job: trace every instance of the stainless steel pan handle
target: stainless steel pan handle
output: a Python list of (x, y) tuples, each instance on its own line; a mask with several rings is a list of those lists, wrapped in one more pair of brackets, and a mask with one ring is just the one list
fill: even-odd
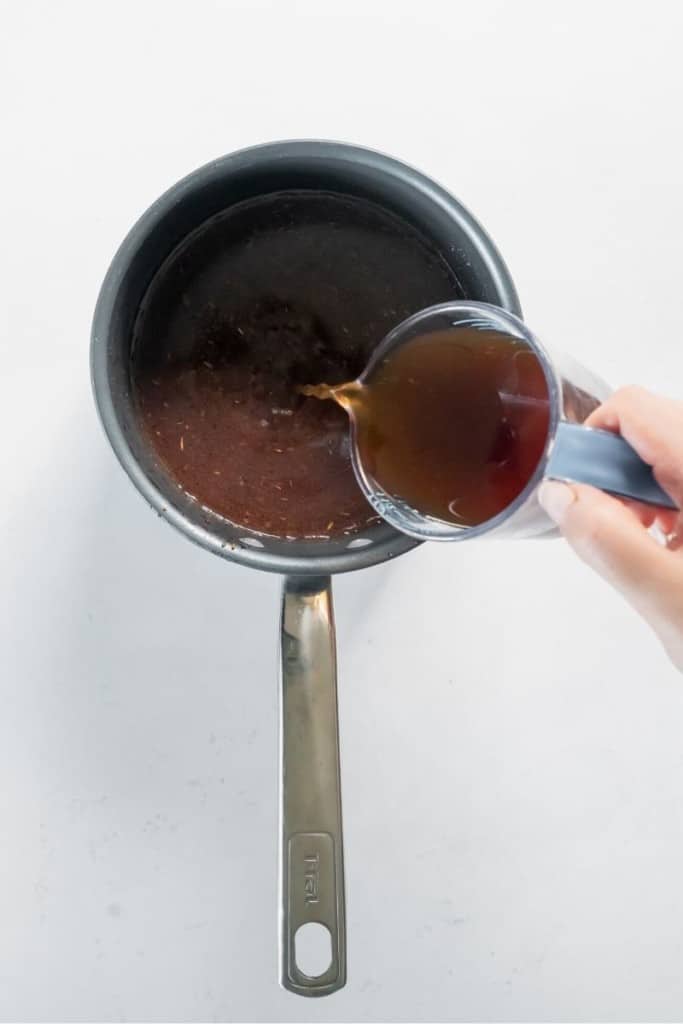
[[(335, 641), (331, 585), (330, 577), (287, 577), (284, 581), (281, 628), (281, 940), (281, 983), (286, 989), (301, 995), (316, 996), (330, 994), (346, 984), (346, 940)], [(297, 930), (312, 922), (328, 929), (332, 946), (329, 966), (313, 978), (297, 965)]]

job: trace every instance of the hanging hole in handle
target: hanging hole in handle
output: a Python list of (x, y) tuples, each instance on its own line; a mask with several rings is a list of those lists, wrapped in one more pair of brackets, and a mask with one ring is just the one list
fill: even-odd
[(324, 974), (332, 964), (332, 943), (330, 931), (326, 926), (318, 922), (308, 922), (301, 925), (297, 930), (294, 937), (296, 964), (299, 970), (309, 978), (314, 979)]

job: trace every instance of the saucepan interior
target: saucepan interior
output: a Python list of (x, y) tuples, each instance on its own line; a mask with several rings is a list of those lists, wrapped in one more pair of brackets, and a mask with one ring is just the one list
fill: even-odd
[(300, 575), (317, 575), (367, 567), (410, 550), (417, 542), (379, 521), (348, 536), (293, 541), (267, 535), (230, 522), (207, 509), (183, 492), (161, 463), (142, 429), (131, 384), (131, 354), (136, 318), (153, 277), (175, 248), (204, 222), (237, 203), (267, 194), (309, 189), (368, 200), (403, 220), (433, 246), (452, 270), (455, 297), (491, 302), (519, 315), (519, 304), (509, 275), (491, 240), (459, 203), (438, 186), (413, 169), (375, 152), (341, 144), (318, 142), (284, 142), (257, 147), (227, 156), (194, 172), (162, 196), (135, 225), (117, 253), (102, 286), (94, 319), (91, 356), (95, 395), (101, 419), (114, 450), (133, 483), (159, 515), (208, 550), (234, 561), (270, 571)]

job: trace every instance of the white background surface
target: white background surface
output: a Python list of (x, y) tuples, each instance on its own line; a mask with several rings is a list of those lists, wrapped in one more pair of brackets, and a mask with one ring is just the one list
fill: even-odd
[(680, 1020), (683, 1013), (683, 686), (645, 626), (559, 542), (432, 547), (336, 584), (348, 896), (349, 983), (341, 994), (312, 1004), (280, 991), (276, 982), (276, 629), (279, 581), (213, 559), (158, 522), (125, 480), (96, 422), (88, 379), (88, 333), (97, 289), (114, 249), (139, 213), (173, 181), (218, 154), (271, 138), (318, 136), (369, 144), (416, 164), (452, 189), (488, 227), (510, 265), (531, 327), (617, 384), (634, 381), (682, 396), (681, 282), (683, 222), (681, 5), (674, 3), (331, 2), (3, 3), (0, 7), (0, 300), (1, 388), (0, 1017), (4, 1020), (376, 1021), (391, 1020)]

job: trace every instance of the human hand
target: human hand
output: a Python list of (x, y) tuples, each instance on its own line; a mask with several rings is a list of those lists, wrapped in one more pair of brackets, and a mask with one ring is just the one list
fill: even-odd
[[(617, 498), (586, 485), (547, 481), (540, 487), (539, 500), (578, 555), (620, 591), (653, 628), (677, 668), (683, 672), (683, 514)], [(679, 506), (683, 508), (683, 402), (659, 397), (637, 386), (619, 390), (589, 416), (585, 425), (620, 433), (652, 468), (656, 480)], [(664, 547), (649, 530), (656, 524), (668, 540)]]

